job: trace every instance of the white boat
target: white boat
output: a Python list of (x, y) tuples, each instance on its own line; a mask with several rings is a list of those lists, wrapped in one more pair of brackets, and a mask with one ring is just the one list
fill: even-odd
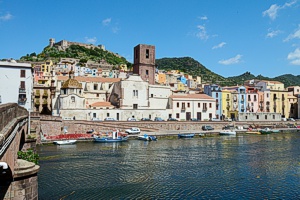
[(144, 135), (138, 136), (139, 141), (140, 140), (147, 141), (155, 141), (158, 139), (154, 136), (152, 136), (145, 134)]
[(69, 145), (74, 144), (78, 141), (76, 140), (61, 140), (57, 141), (52, 142), (57, 145)]
[(223, 131), (219, 132), (219, 135), (236, 135), (236, 131), (232, 130), (221, 130)]

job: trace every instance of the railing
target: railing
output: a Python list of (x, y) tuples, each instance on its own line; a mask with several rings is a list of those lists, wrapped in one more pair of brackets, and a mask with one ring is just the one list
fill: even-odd
[(24, 88), (19, 88), (19, 93), (26, 93), (26, 89)]
[(47, 105), (48, 103), (48, 102), (45, 98), (43, 101), (43, 105)]
[(207, 112), (207, 107), (205, 107), (201, 110), (205, 112), (206, 110)]

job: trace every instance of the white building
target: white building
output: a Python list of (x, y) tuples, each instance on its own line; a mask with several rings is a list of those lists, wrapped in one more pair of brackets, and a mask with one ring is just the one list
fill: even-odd
[(17, 103), (22, 106), (24, 106), (27, 110), (31, 110), (32, 106), (32, 98), (33, 82), (32, 69), (31, 64), (25, 63), (16, 63), (16, 61), (4, 62), (0, 62), (0, 80), (1, 84), (0, 85), (0, 104), (9, 103)]
[(190, 120), (191, 118), (195, 118), (203, 121), (211, 119), (216, 117), (216, 100), (213, 98), (205, 94), (180, 94), (176, 95), (171, 95), (170, 98), (170, 107), (172, 110), (172, 116), (168, 116), (175, 118), (179, 120)]

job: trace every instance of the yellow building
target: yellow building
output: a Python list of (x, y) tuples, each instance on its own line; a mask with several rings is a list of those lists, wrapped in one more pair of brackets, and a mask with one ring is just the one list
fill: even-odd
[(158, 73), (158, 83), (161, 84), (166, 84), (166, 74), (164, 73)]
[(41, 65), (41, 71), (45, 73), (50, 73), (52, 70), (53, 64), (52, 60), (46, 60), (46, 62)]
[(233, 106), (232, 103), (232, 94), (231, 92), (233, 91), (226, 90), (222, 90), (222, 101), (221, 99), (222, 105), (222, 112), (225, 117), (230, 117), (230, 112)]
[(289, 117), (290, 105), (288, 99), (288, 94), (289, 94), (287, 90), (270, 90), (270, 111), (273, 112), (277, 113), (281, 113), (282, 117)]
[(260, 82), (264, 82), (266, 85), (266, 89), (275, 90), (285, 90), (284, 85), (284, 84), (278, 81), (271, 81), (263, 80)]
[(182, 82), (178, 81), (177, 84), (177, 90), (180, 91), (185, 91), (186, 90), (185, 86)]

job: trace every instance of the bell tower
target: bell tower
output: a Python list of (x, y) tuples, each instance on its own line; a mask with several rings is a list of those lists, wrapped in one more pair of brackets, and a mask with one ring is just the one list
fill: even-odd
[(155, 85), (155, 46), (142, 44), (140, 44), (135, 47), (134, 48), (134, 56), (133, 73), (136, 74), (140, 75), (143, 80), (145, 81), (149, 81), (149, 84)]

